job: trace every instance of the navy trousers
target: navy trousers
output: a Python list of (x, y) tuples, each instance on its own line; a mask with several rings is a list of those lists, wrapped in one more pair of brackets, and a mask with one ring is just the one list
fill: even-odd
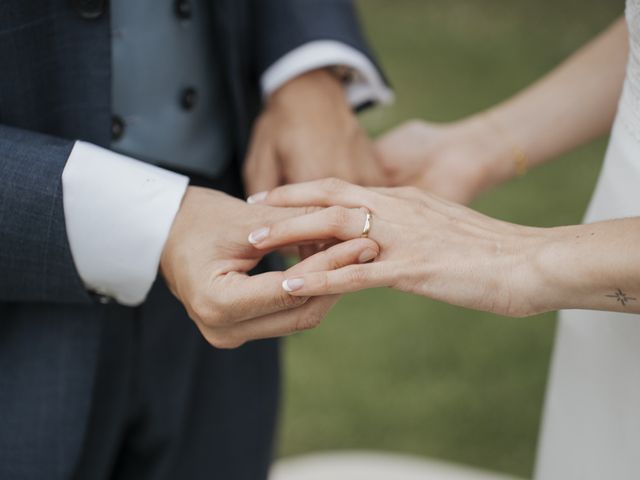
[[(217, 350), (206, 342), (181, 305), (159, 278), (143, 306), (133, 309), (111, 305), (103, 326), (96, 379), (88, 430), (76, 475), (77, 479), (158, 480), (188, 479), (253, 480), (266, 479), (271, 459), (279, 390), (278, 342), (274, 340), (252, 342), (236, 350)], [(231, 187), (196, 179), (192, 183), (220, 188)], [(239, 180), (228, 176), (226, 182)]]

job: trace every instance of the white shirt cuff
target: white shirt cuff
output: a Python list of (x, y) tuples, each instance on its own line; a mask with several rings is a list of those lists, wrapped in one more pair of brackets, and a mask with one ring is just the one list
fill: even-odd
[(67, 233), (72, 254), (77, 270), (87, 289), (100, 295), (112, 298), (123, 305), (134, 306), (143, 302), (157, 275), (160, 258), (164, 245), (188, 184), (187, 177), (135, 160), (89, 143), (78, 141), (74, 146), (62, 175), (63, 201)]
[(356, 106), (371, 102), (390, 104), (395, 96), (385, 83), (377, 68), (362, 52), (344, 43), (330, 40), (322, 40), (309, 42), (293, 50), (282, 57), (265, 71), (261, 78), (262, 95), (266, 98), (276, 90), (290, 80), (304, 73), (315, 69), (333, 66), (344, 66), (352, 69), (355, 74), (353, 80), (348, 83), (345, 91), (347, 98), (351, 105)]

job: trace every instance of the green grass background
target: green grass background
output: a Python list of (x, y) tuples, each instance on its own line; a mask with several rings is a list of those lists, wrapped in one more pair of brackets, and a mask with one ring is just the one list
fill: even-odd
[[(555, 316), (550, 314), (520, 321), (474, 312), (386, 290), (377, 290), (345, 297), (319, 329), (287, 339), (285, 354), (285, 399), (281, 430), (281, 455), (287, 456), (322, 450), (348, 449), (380, 449), (439, 458), (528, 477), (532, 472), (543, 397), (553, 339)], [(359, 0), (363, 25), (398, 94), (395, 106), (365, 113), (362, 120), (374, 136), (406, 119), (417, 118), (441, 121), (454, 120), (502, 100), (545, 73), (624, 11), (623, 1), (606, 0)], [(548, 226), (580, 222), (596, 179), (607, 143), (604, 139), (571, 154), (481, 198), (473, 207), (496, 217), (524, 224)]]

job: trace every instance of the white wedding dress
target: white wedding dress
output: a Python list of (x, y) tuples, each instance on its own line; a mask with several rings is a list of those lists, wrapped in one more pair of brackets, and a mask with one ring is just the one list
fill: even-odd
[[(537, 480), (640, 480), (640, 315), (585, 311), (561, 312), (547, 395), (536, 472)], [(640, 215), (640, 0), (627, 0), (626, 12), (631, 47), (626, 80), (604, 165), (586, 217), (585, 222)], [(640, 237), (636, 243), (640, 249)]]

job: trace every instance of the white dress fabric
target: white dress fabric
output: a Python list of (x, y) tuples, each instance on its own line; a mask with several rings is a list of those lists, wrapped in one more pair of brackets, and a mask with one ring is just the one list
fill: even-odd
[[(536, 472), (536, 480), (640, 480), (640, 315), (587, 311), (561, 312), (547, 395)], [(584, 222), (640, 215), (640, 0), (627, 0), (626, 12), (631, 47), (626, 80), (604, 165)]]

